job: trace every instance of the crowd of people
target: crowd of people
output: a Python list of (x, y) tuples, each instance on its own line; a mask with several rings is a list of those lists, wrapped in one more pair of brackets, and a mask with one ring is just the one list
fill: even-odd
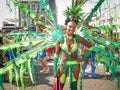
[[(0, 51), (0, 57), (1, 55), (0, 60), (0, 65), (3, 66), (5, 65), (3, 64), (7, 64), (6, 63), (14, 58), (14, 51), (13, 50), (9, 50), (4, 53), (3, 52), (5, 51), (1, 50)], [(11, 38), (7, 36), (3, 37), (0, 37), (0, 46), (5, 46), (3, 45), (8, 44), (12, 42), (13, 41), (9, 39)], [(3, 34), (5, 34), (5, 32), (0, 32)], [(2, 31), (2, 30), (1, 29), (1, 31)]]

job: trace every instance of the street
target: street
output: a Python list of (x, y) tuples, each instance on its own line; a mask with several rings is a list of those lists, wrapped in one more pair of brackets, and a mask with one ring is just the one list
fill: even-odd
[[(118, 90), (117, 85), (117, 84), (116, 80), (111, 80), (107, 79), (107, 77), (105, 75), (104, 69), (102, 65), (98, 65), (96, 68), (97, 79), (96, 77), (95, 79), (91, 77), (90, 72), (90, 65), (88, 65), (86, 71), (87, 76), (83, 79), (82, 80), (83, 84), (82, 82), (83, 87), (82, 85), (82, 90)], [(26, 86), (25, 90), (52, 90), (53, 86), (54, 79), (53, 76), (53, 69), (52, 71), (53, 66), (53, 62), (54, 61), (50, 60), (49, 59), (48, 64), (50, 68), (50, 73), (46, 75), (42, 73), (38, 72), (42, 69), (40, 64), (36, 63), (35, 66), (35, 79), (36, 83), (34, 84), (31, 83), (30, 78), (29, 76), (25, 77), (25, 86)], [(12, 85), (7, 82), (4, 82), (4, 84), (5, 90), (22, 90), (22, 88), (21, 87), (17, 89), (15, 86), (15, 84), (12, 84)], [(64, 87), (64, 90), (70, 90), (69, 87), (69, 81), (67, 77), (66, 83)], [(80, 89), (79, 85), (80, 87), (79, 80), (78, 83), (78, 90), (80, 90)]]

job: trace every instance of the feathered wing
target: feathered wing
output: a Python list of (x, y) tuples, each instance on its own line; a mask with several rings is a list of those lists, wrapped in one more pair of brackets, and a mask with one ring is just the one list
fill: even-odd
[[(37, 16), (30, 10), (24, 5), (16, 0), (11, 0), (14, 4), (16, 6), (22, 11), (29, 15), (36, 23), (43, 27), (44, 27), (47, 32), (47, 34), (45, 33), (34, 32), (28, 31), (20, 32), (11, 32), (7, 34), (4, 34), (0, 35), (2, 37), (9, 36), (17, 40), (16, 41), (16, 42), (4, 45), (5, 46), (0, 46), (0, 50), (3, 50), (5, 54), (6, 52), (7, 51), (12, 50), (16, 48), (17, 54), (17, 56), (12, 60), (6, 63), (4, 67), (0, 69), (0, 76), (8, 71), (9, 71), (9, 79), (10, 83), (12, 83), (13, 75), (12, 77), (13, 73), (12, 70), (14, 70), (15, 76), (15, 80), (18, 87), (19, 85), (18, 83), (19, 79), (20, 79), (22, 87), (23, 90), (25, 86), (24, 84), (24, 80), (23, 78), (26, 72), (29, 72), (29, 74), (31, 78), (32, 83), (34, 83), (34, 79), (33, 70), (34, 72), (32, 65), (33, 67), (33, 57), (41, 52), (45, 49), (52, 46), (54, 47), (58, 38), (59, 38), (63, 35), (61, 27), (59, 27), (54, 19), (52, 12), (50, 8), (47, 0), (40, 0), (40, 5), (42, 1), (42, 6), (44, 3), (44, 7), (40, 7), (45, 9), (44, 10), (44, 11), (41, 10), (42, 13), (46, 13), (46, 15), (40, 15), (40, 17)], [(28, 51), (24, 52), (21, 50), (19, 49), (23, 49), (27, 47), (29, 47)], [(24, 38), (28, 37), (29, 37), (29, 40), (25, 39), (22, 39), (25, 41), (21, 41), (20, 39)], [(0, 83), (2, 90), (4, 90), (4, 87), (2, 86), (2, 82)], [(46, 22), (44, 21), (43, 20), (44, 17), (46, 20)]]

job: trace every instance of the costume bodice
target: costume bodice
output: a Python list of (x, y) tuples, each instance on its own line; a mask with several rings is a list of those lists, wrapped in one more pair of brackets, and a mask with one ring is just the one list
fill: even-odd
[(78, 51), (78, 45), (79, 45), (74, 37), (73, 41), (74, 39), (73, 44), (73, 48), (72, 46), (71, 51), (69, 51), (68, 46), (66, 40), (66, 38), (65, 38), (63, 43), (60, 44), (60, 46), (63, 52), (67, 54), (68, 55), (72, 54), (70, 53), (76, 53), (74, 52)]

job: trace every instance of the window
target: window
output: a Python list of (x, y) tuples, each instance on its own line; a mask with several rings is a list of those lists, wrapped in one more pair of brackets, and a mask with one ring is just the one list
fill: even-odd
[(31, 10), (35, 11), (36, 9), (36, 4), (34, 2), (31, 6)]

